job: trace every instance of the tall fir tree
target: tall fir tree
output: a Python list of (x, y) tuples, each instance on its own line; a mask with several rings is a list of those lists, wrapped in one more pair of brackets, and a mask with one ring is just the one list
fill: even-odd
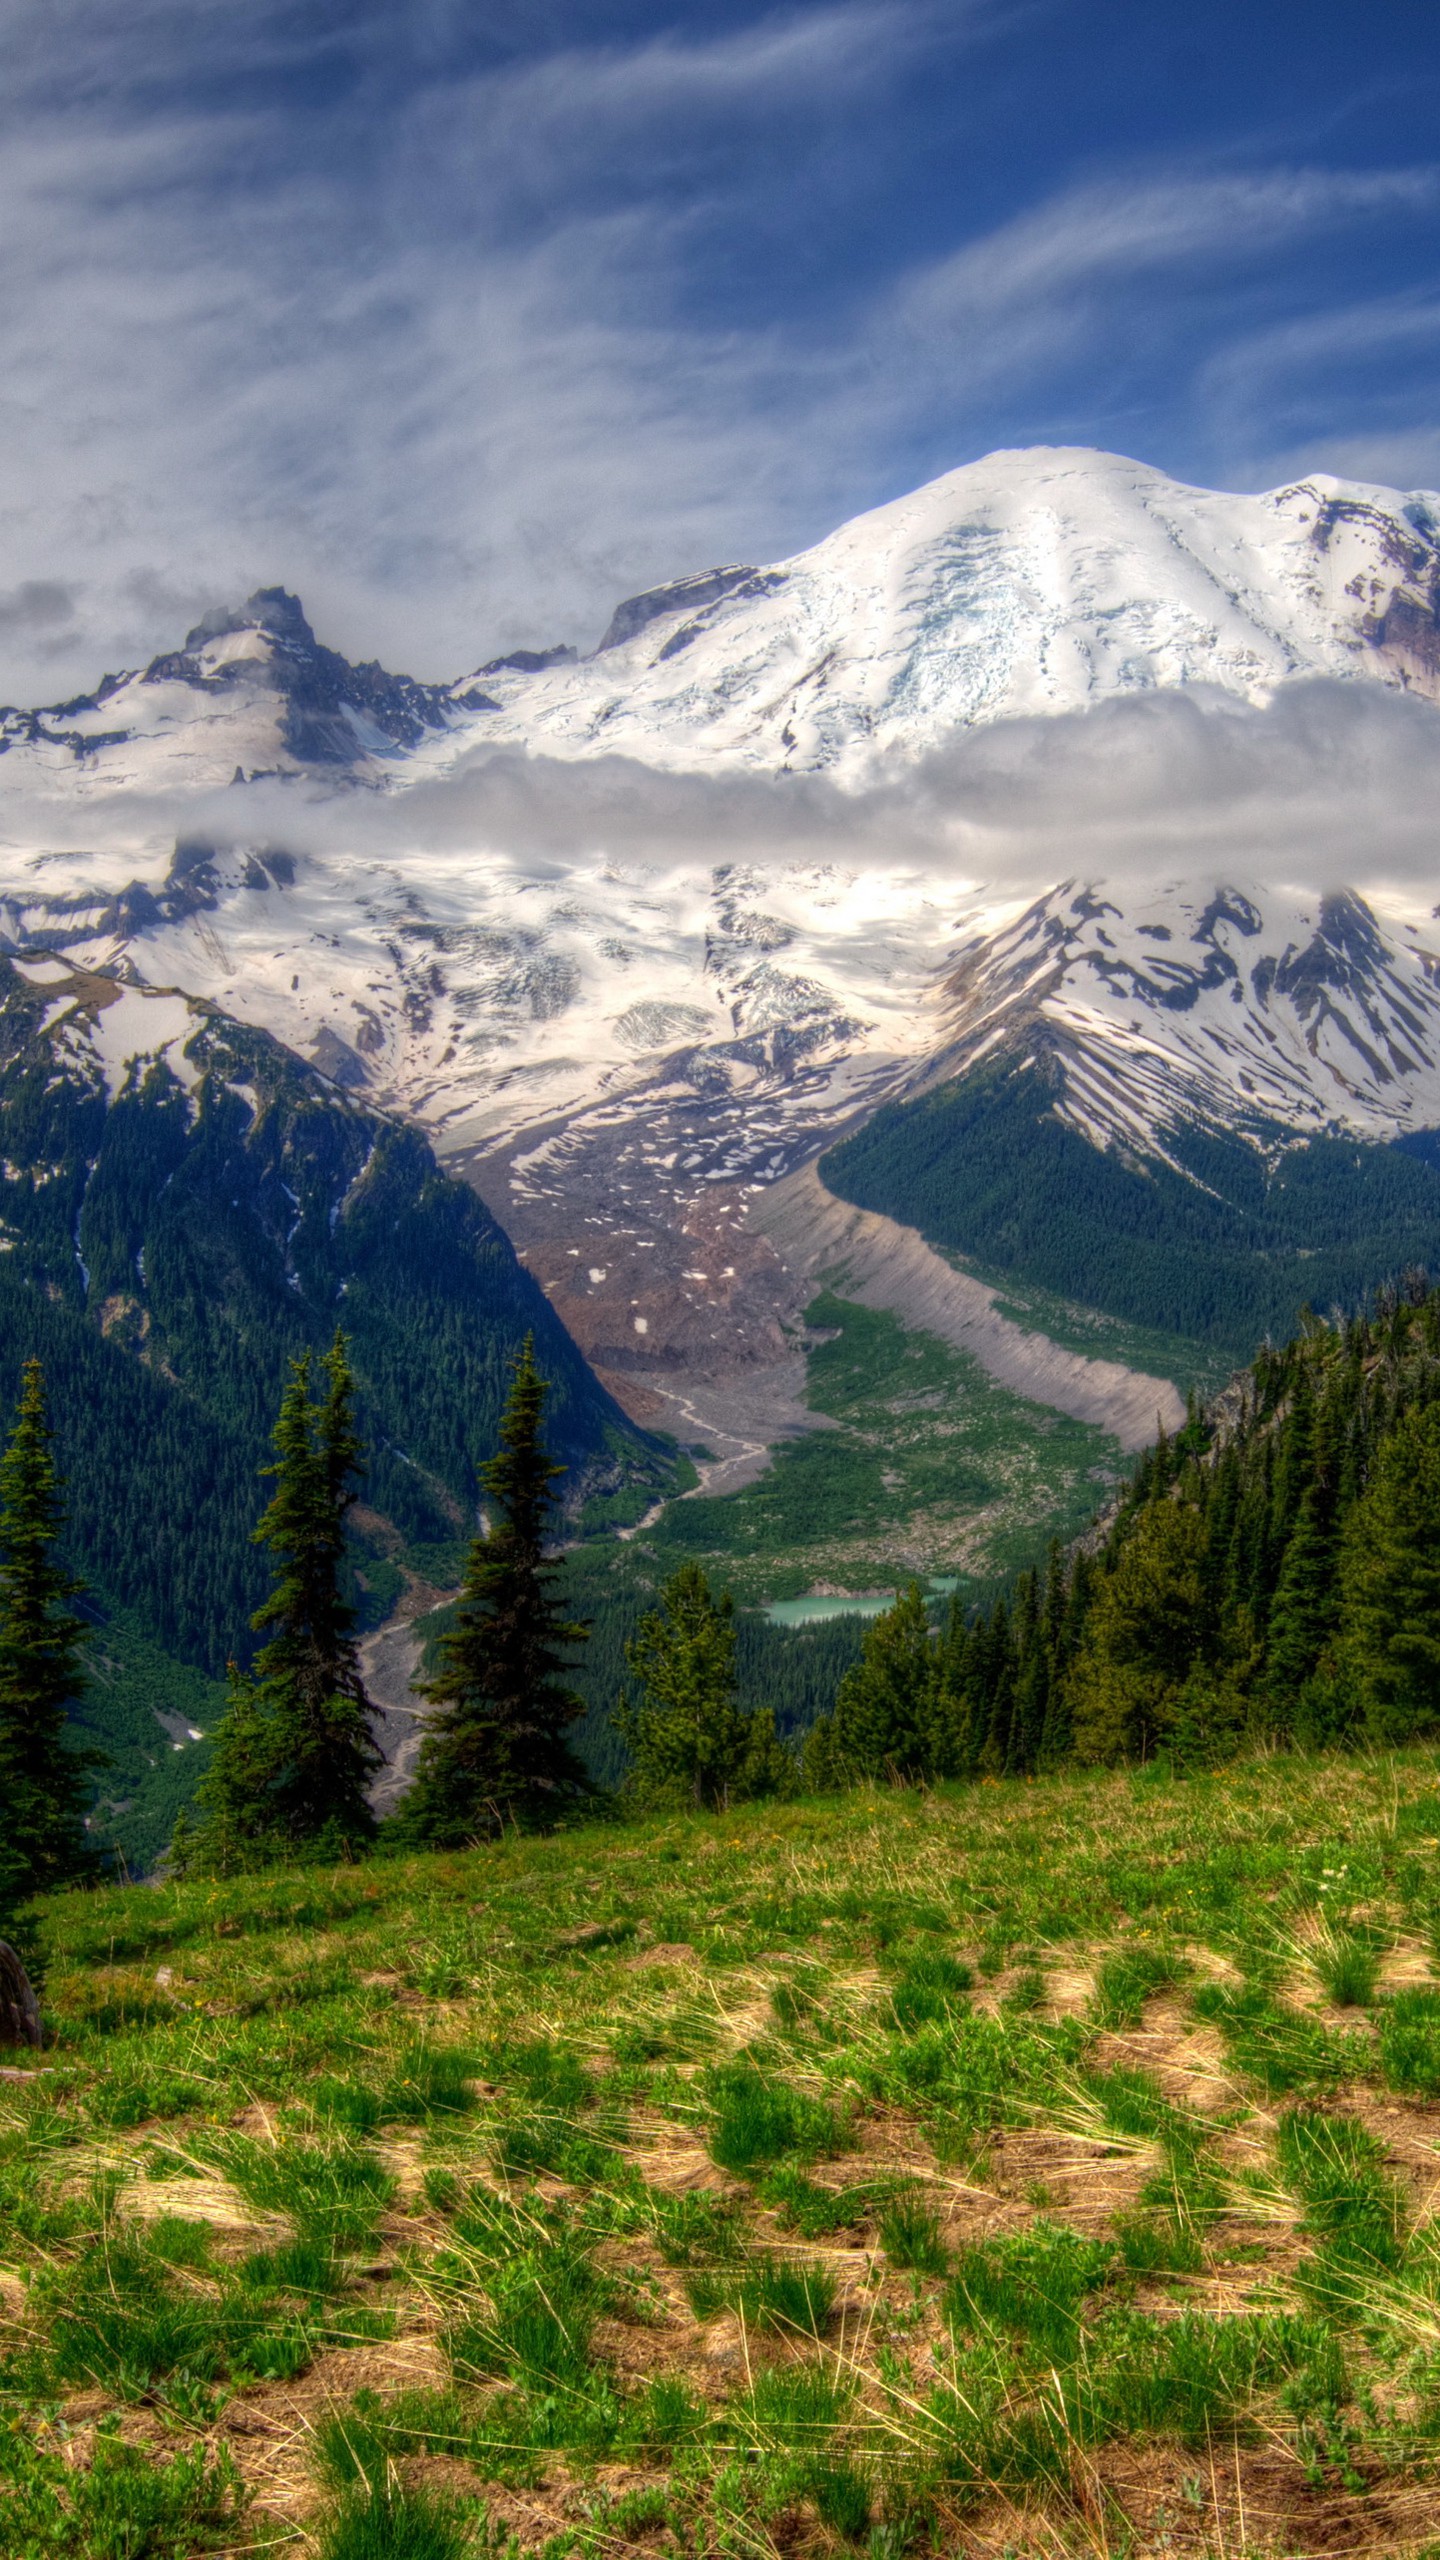
[(1015, 1698), (1016, 1657), (1010, 1603), (1003, 1594), (996, 1602), (982, 1628), (978, 1656), (979, 1715), (977, 1719), (975, 1768), (987, 1777), (1002, 1775), (1009, 1755)]
[(254, 1533), (255, 1543), (268, 1547), (278, 1569), (275, 1589), (252, 1621), (257, 1631), (275, 1631), (256, 1659), (255, 1677), (262, 1710), (269, 1718), (277, 1750), (269, 1793), (279, 1828), (286, 1840), (336, 1852), (363, 1844), (374, 1835), (367, 1788), (383, 1760), (371, 1734), (372, 1709), (364, 1688), (355, 1636), (356, 1613), (343, 1594), (346, 1516), (354, 1501), (364, 1454), (354, 1425), (354, 1382), (343, 1335), (339, 1331), (320, 1365), (324, 1391), (312, 1405), (309, 1358), (296, 1362), (275, 1431), (274, 1494)]
[(1062, 1588), (1057, 1591), (1053, 1605), (1057, 1626), (1051, 1682), (1038, 1765), (1049, 1770), (1064, 1764), (1072, 1755), (1073, 1668), (1087, 1620), (1097, 1574), (1094, 1558), (1083, 1549), (1077, 1553)]
[(1179, 1694), (1203, 1642), (1203, 1589), (1204, 1525), (1199, 1512), (1166, 1496), (1150, 1504), (1134, 1523), (1109, 1572), (1097, 1582), (1084, 1638), (1071, 1675), (1073, 1748), (1081, 1761), (1102, 1762), (1150, 1758), (1173, 1721)]
[(1051, 1670), (1045, 1615), (1045, 1595), (1033, 1570), (1022, 1575), (1017, 1587), (1013, 1629), (1016, 1655), (1012, 1714), (1005, 1761), (1006, 1774), (1025, 1774), (1035, 1769), (1046, 1720)]
[(457, 1846), (487, 1836), (510, 1819), (530, 1826), (554, 1819), (566, 1800), (588, 1791), (588, 1776), (565, 1737), (585, 1706), (567, 1677), (575, 1648), (588, 1638), (588, 1625), (568, 1617), (558, 1594), (563, 1569), (546, 1555), (562, 1467), (552, 1459), (541, 1436), (546, 1385), (535, 1364), (533, 1338), (526, 1336), (500, 1428), (498, 1453), (479, 1471), (491, 1521), (471, 1545), (455, 1623), (441, 1640), (439, 1673), (419, 1689), (434, 1707), (400, 1824), (405, 1835), (434, 1845)]
[(1266, 1685), (1277, 1731), (1286, 1736), (1295, 1734), (1297, 1702), (1335, 1632), (1339, 1614), (1337, 1540), (1329, 1501), (1324, 1487), (1311, 1485), (1303, 1497), (1285, 1547), (1268, 1622), (1266, 1646)]
[(375, 1830), (366, 1790), (383, 1759), (374, 1741), (355, 1637), (356, 1613), (344, 1596), (345, 1523), (365, 1457), (354, 1424), (354, 1382), (343, 1335), (338, 1331), (320, 1365), (322, 1393), (313, 1399), (310, 1355), (294, 1361), (273, 1436), (273, 1493), (253, 1536), (275, 1559), (276, 1587), (251, 1621), (257, 1632), (272, 1631), (249, 1677), (233, 1667), (226, 1713), (216, 1730), (212, 1759), (198, 1795), (199, 1826), (182, 1837), (179, 1854), (191, 1869), (226, 1872), (287, 1854), (346, 1855), (369, 1843)]
[(812, 1783), (852, 1783), (859, 1779), (915, 1781), (930, 1778), (945, 1747), (943, 1730), (948, 1720), (940, 1647), (933, 1638), (920, 1585), (914, 1582), (867, 1628), (860, 1661), (841, 1680), (833, 1713), (807, 1740), (806, 1768)]
[(785, 1792), (795, 1777), (795, 1762), (779, 1742), (771, 1709), (742, 1709), (736, 1691), (734, 1602), (728, 1589), (716, 1600), (702, 1566), (692, 1560), (683, 1564), (664, 1586), (659, 1610), (646, 1615), (625, 1652), (638, 1694), (622, 1698), (613, 1722), (634, 1756), (628, 1791), (641, 1804), (682, 1803), (710, 1811), (759, 1796)]
[(978, 1621), (965, 1607), (957, 1593), (953, 1594), (937, 1646), (936, 1735), (936, 1777), (951, 1779), (967, 1774), (972, 1764), (973, 1693)]
[(1405, 1413), (1381, 1450), (1367, 1488), (1346, 1525), (1342, 1552), (1340, 1652), (1373, 1739), (1385, 1743), (1405, 1741), (1440, 1731), (1440, 1404)]
[(225, 1711), (215, 1731), (211, 1757), (197, 1788), (194, 1820), (182, 1809), (171, 1843), (170, 1865), (177, 1876), (200, 1873), (222, 1877), (246, 1872), (283, 1854), (287, 1846), (273, 1790), (279, 1764), (279, 1743), (273, 1720), (252, 1679), (231, 1661)]
[(70, 1605), (81, 1591), (54, 1554), (63, 1526), (62, 1485), (55, 1465), (41, 1364), (32, 1359), (25, 1364), (14, 1432), (0, 1466), (0, 1780), (12, 1894), (21, 1898), (74, 1880), (91, 1864), (84, 1826), (88, 1771), (98, 1765), (98, 1755), (73, 1749), (67, 1741), (67, 1710), (84, 1692), (83, 1649), (90, 1630)]

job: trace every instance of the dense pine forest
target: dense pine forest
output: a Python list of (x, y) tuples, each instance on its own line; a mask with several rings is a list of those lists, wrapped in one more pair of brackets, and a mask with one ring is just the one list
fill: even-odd
[(1328, 1135), (1305, 1139), (1257, 1115), (1248, 1128), (1222, 1132), (1186, 1122), (1158, 1133), (1163, 1149), (1136, 1163), (1120, 1148), (1096, 1148), (1056, 1112), (1059, 1064), (1043, 1054), (1030, 1062), (995, 1061), (912, 1101), (887, 1106), (822, 1160), (823, 1179), (841, 1197), (920, 1229), (933, 1244), (970, 1256), (989, 1275), (1032, 1284), (1115, 1317), (1247, 1360), (1257, 1340), (1288, 1337), (1304, 1305), (1354, 1307), (1384, 1276), (1418, 1266), (1440, 1268), (1440, 1173), (1433, 1160), (1433, 1136), (1390, 1145)]
[(1418, 1279), (1350, 1321), (1311, 1321), (1284, 1348), (1268, 1348), (1207, 1408), (1193, 1402), (1186, 1428), (1146, 1453), (1109, 1524), (1067, 1556), (1056, 1552), (986, 1611), (953, 1610), (944, 1630), (933, 1631), (917, 1588), (869, 1632), (862, 1664), (806, 1743), (806, 1774), (818, 1785), (862, 1776), (965, 1777), (1168, 1756), (1180, 1766), (1216, 1761), (1249, 1745), (1403, 1744), (1440, 1731), (1440, 1293)]
[[(252, 1543), (256, 1483), (292, 1358), (324, 1350), (343, 1312), (368, 1455), (363, 1545), (453, 1579), (473, 1511), (476, 1459), (494, 1439), (518, 1342), (533, 1331), (551, 1384), (552, 1427), (577, 1501), (623, 1494), (639, 1507), (668, 1479), (668, 1462), (606, 1396), (476, 1193), (442, 1173), (422, 1137), (349, 1098), (272, 1039), (216, 1013), (198, 1013), (188, 1047), (189, 1091), (163, 1062), (132, 1065), (111, 1095), (86, 1048), (47, 1023), (54, 997), (0, 960), (0, 1133), (7, 1170), (0, 1263), (0, 1375), (12, 1382), (32, 1355), (44, 1366), (67, 1499), (70, 1557), (107, 1614), (133, 1612), (151, 1638), (180, 1662), (215, 1677), (254, 1649), (248, 1621), (266, 1593), (264, 1566)], [(122, 995), (114, 981), (76, 977), (70, 988), (82, 1028)]]

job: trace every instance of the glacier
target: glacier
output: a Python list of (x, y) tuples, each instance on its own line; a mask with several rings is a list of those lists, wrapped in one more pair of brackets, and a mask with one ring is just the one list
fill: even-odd
[[(1440, 717), (1440, 499), (1314, 475), (1258, 496), (1191, 489), (1126, 458), (1066, 448), (994, 454), (862, 516), (790, 561), (704, 570), (621, 604), (589, 654), (553, 640), (427, 684), (329, 652), (283, 587), (207, 617), (177, 650), (61, 706), (0, 712), (0, 935), (6, 949), (213, 1004), (280, 1037), (338, 1085), (420, 1125), (483, 1193), (582, 1345), (642, 1418), (656, 1418), (677, 1377), (791, 1376), (803, 1285), (751, 1209), (883, 1101), (1040, 1039), (1061, 1068), (1060, 1110), (1095, 1144), (1161, 1152), (1175, 1117), (1386, 1139), (1440, 1125), (1440, 957), (1426, 893), (1393, 881), (1358, 842), (1349, 883), (1185, 863), (1157, 821), (1155, 858), (1113, 873), (1088, 842), (1083, 867), (1040, 886), (988, 867), (984, 834), (949, 823), (938, 757), (1013, 724), (1102, 723), (1115, 704), (1185, 700), (1260, 712), (1306, 684), (1380, 690)], [(627, 774), (673, 789), (639, 845), (627, 839)], [(546, 829), (526, 822), (526, 791), (555, 771), (570, 779)], [(697, 778), (720, 794), (715, 822), (691, 830), (685, 790)], [(935, 820), (928, 843), (907, 819), (909, 776), (925, 787)]]

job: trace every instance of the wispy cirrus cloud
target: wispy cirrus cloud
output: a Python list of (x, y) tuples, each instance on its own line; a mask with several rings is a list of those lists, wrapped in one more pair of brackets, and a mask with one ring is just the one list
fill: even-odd
[[(1207, 362), (1196, 388), (1233, 452), (1251, 456), (1256, 473), (1276, 479), (1318, 469), (1387, 485), (1440, 487), (1440, 425), (1418, 391), (1440, 364), (1440, 290), (1380, 295), (1243, 334)], [(1366, 422), (1362, 430), (1335, 427), (1335, 384), (1358, 380), (1365, 391)]]
[[(63, 15), (16, 0), (0, 8), (8, 80), (1, 112), (0, 582), (14, 594), (63, 587), (73, 610), (49, 624), (0, 614), (0, 695), (71, 689), (168, 643), (210, 601), (277, 578), (301, 590), (327, 639), (439, 677), (515, 643), (594, 639), (618, 593), (717, 558), (774, 558), (917, 477), (1004, 441), (1116, 442), (1192, 475), (1232, 473), (1269, 448), (1236, 389), (1252, 361), (1276, 419), (1317, 370), (1302, 336), (1356, 307), (1356, 263), (1440, 232), (1436, 171), (1400, 154), (1353, 165), (1168, 138), (1005, 155), (993, 126), (1034, 122), (1018, 71), (1078, 10), (1080, 0), (838, 0), (774, 11), (722, 0), (703, 26), (645, 1), (574, 0), (549, 14), (499, 6), (478, 30), (445, 4), (228, 6), (148, 0), (125, 12), (81, 0)], [(1413, 436), (1425, 427), (1424, 379), (1391, 406), (1359, 391), (1333, 433)]]
[[(1137, 172), (1067, 189), (907, 279), (874, 321), (876, 336), (908, 351), (907, 386), (913, 399), (917, 374), (974, 416), (993, 398), (1010, 399), (1038, 379), (1073, 399), (1076, 370), (1134, 363), (1137, 326), (1149, 363), (1183, 347), (1217, 295), (1233, 306), (1242, 341), (1199, 369), (1196, 404), (1221, 412), (1216, 393), (1222, 367), (1243, 379), (1254, 340), (1244, 326), (1250, 281), (1265, 258), (1343, 234), (1429, 214), (1440, 206), (1440, 165), (1354, 170), (1296, 167), (1208, 172), (1184, 168)], [(1328, 326), (1329, 315), (1274, 332), (1277, 369), (1289, 343), (1298, 358), (1306, 329)]]
[(908, 289), (903, 305), (919, 321), (1060, 301), (1081, 288), (1220, 258), (1256, 258), (1278, 244), (1312, 238), (1354, 223), (1426, 211), (1440, 202), (1440, 168), (1425, 166), (1354, 171), (1303, 166), (1211, 173), (1185, 169), (1087, 184), (1062, 193), (940, 262)]

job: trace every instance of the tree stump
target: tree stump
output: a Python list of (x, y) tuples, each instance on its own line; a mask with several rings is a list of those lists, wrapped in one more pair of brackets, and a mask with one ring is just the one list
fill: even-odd
[(0, 1940), (0, 2045), (27, 2045), (39, 2048), (43, 2040), (41, 2017), (35, 1994), (19, 1956), (7, 1942)]

